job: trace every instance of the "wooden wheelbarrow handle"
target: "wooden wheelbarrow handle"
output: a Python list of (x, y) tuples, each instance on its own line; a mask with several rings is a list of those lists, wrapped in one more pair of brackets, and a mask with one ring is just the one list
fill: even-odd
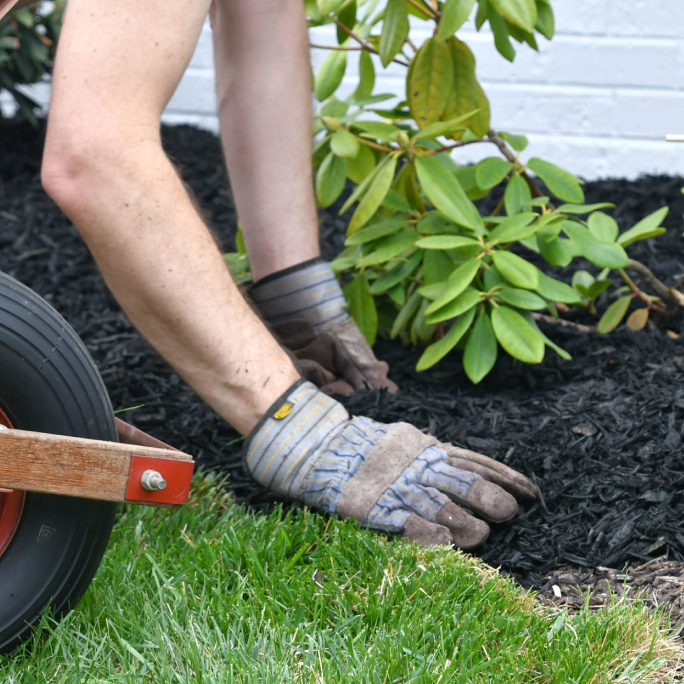
[(118, 502), (128, 502), (173, 507), (183, 504), (188, 499), (194, 466), (191, 456), (177, 450), (123, 422), (116, 420), (122, 442), (112, 442), (10, 429), (0, 429), (0, 488), (31, 491)]

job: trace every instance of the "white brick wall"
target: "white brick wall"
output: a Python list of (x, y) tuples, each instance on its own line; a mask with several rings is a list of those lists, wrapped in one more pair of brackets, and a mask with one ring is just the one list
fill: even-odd
[[(551, 43), (542, 40), (539, 54), (522, 45), (512, 65), (498, 55), (488, 34), (475, 32), (472, 25), (460, 34), (476, 54), (478, 76), (491, 101), (494, 127), (525, 134), (530, 138), (529, 154), (552, 160), (587, 179), (611, 176), (634, 177), (640, 173), (658, 172), (684, 174), (684, 144), (666, 143), (663, 136), (684, 131), (684, 2), (667, 0), (555, 0), (557, 35)], [(164, 116), (166, 122), (189, 122), (216, 131), (210, 28), (206, 25), (191, 64)], [(390, 67), (377, 82), (379, 90), (400, 94), (403, 87), (403, 69)], [(323, 27), (312, 32), (313, 41), (328, 44), (333, 41), (331, 29)], [(478, 153), (474, 145), (458, 157), (463, 160), (477, 158)], [(343, 87), (349, 92), (355, 87), (351, 68)], [(319, 64), (325, 52), (312, 50), (312, 63)]]

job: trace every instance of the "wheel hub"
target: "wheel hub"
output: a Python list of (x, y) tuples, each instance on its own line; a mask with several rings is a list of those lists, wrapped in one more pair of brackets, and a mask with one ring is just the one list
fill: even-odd
[[(18, 526), (24, 506), (25, 494), (23, 491), (0, 489), (0, 558), (9, 545)], [(0, 425), (11, 428), (12, 424), (8, 417), (0, 407)]]

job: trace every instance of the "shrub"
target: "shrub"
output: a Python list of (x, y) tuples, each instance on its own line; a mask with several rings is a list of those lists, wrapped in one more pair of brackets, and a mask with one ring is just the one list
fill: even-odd
[(44, 79), (51, 71), (63, 10), (63, 1), (23, 8), (15, 11), (0, 21), (0, 92), (6, 89), (15, 101), (20, 112), (32, 123), (37, 124), (36, 111), (40, 106), (21, 90), (21, 86), (35, 83)]
[[(550, 40), (555, 32), (551, 0), (305, 0), (310, 25), (335, 24), (337, 39), (314, 76), (314, 92), (322, 107), (316, 119), (314, 156), (316, 196), (319, 207), (333, 206), (350, 182), (353, 188), (339, 213), (354, 209), (349, 219), (345, 249), (332, 264), (348, 281), (345, 287), (352, 315), (371, 344), (379, 332), (409, 343), (428, 345), (418, 363), (418, 371), (431, 367), (456, 347), (462, 349), (464, 370), (477, 383), (493, 368), (499, 348), (523, 362), (539, 363), (548, 347), (567, 356), (537, 325), (538, 311), (557, 316), (559, 306), (575, 305), (593, 308), (598, 296), (612, 285), (611, 272), (616, 271), (626, 283), (599, 321), (598, 328), (607, 333), (624, 318), (632, 301), (642, 300), (643, 306), (628, 318), (632, 328), (644, 327), (651, 311), (665, 309), (658, 299), (642, 292), (626, 272), (631, 263), (625, 249), (634, 241), (661, 234), (666, 207), (624, 231), (608, 213), (611, 203), (585, 205), (581, 180), (556, 165), (536, 157), (522, 158), (529, 142), (522, 136), (490, 129), (490, 104), (477, 79), (473, 53), (456, 34), (474, 11), (476, 28), (489, 24), (498, 53), (513, 61), (517, 43), (536, 49), (539, 35)], [(375, 92), (376, 70), (389, 67), (405, 69), (405, 100), (382, 106), (394, 96)], [(546, 266), (567, 266), (580, 256), (598, 267), (598, 272), (577, 271), (570, 286), (548, 275)], [(456, 161), (459, 148), (474, 144), (489, 145), (498, 153), (473, 165), (459, 166)], [(352, 55), (358, 55), (358, 85), (352, 94), (337, 96)], [(496, 191), (502, 196), (492, 211), (482, 214), (476, 203)]]

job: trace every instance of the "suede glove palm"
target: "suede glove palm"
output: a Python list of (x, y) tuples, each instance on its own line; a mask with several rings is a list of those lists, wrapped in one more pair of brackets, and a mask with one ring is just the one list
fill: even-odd
[(348, 314), (344, 296), (330, 265), (322, 259), (314, 259), (277, 272), (257, 281), (250, 289), (249, 293), (255, 305), (283, 346), (295, 354), (297, 367), (302, 376), (329, 392), (350, 393), (357, 389), (374, 388), (385, 388), (392, 392), (397, 391), (397, 385), (387, 378), (388, 366), (377, 359), (356, 324)]
[(483, 455), (439, 442), (406, 423), (383, 424), (366, 417), (350, 417), (343, 406), (306, 381), (300, 381), (276, 402), (247, 438), (243, 452), (245, 465), (257, 481), (274, 492), (342, 517), (353, 517), (363, 526), (406, 536), (422, 544), (454, 544), (464, 549), (474, 548), (483, 543), (489, 534), (489, 526), (485, 520), (498, 523), (511, 519), (517, 511), (517, 500), (533, 499), (537, 493), (535, 485), (523, 475)]

